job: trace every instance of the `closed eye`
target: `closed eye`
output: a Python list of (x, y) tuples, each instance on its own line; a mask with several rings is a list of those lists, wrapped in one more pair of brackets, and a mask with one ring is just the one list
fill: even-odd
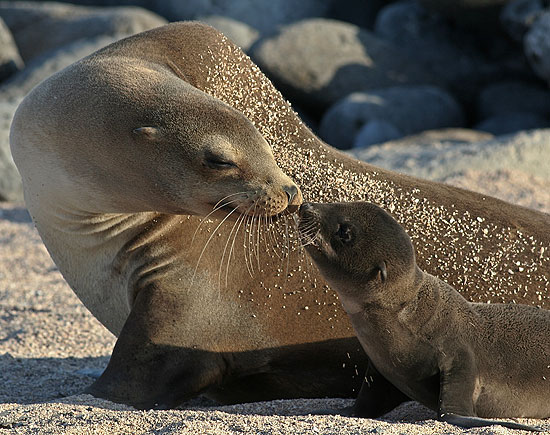
[(207, 155), (205, 158), (205, 165), (213, 169), (228, 169), (237, 167), (237, 165), (232, 161), (225, 158), (213, 155)]

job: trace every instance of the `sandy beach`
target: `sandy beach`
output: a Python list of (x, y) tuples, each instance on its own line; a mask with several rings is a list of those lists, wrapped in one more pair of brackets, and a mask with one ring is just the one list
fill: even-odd
[[(279, 434), (513, 434), (522, 432), (495, 426), (466, 430), (433, 420), (436, 414), (416, 403), (409, 402), (377, 420), (352, 418), (335, 415), (314, 415), (322, 410), (344, 408), (354, 401), (340, 399), (288, 400), (227, 406), (216, 406), (206, 400), (196, 399), (184, 409), (164, 411), (142, 411), (82, 394), (83, 389), (94, 381), (84, 370), (104, 368), (116, 339), (83, 306), (67, 285), (50, 258), (22, 203), (0, 203), (0, 381), (0, 432), (10, 434), (90, 433), (123, 434)], [(478, 172), (467, 171), (461, 175), (455, 175), (448, 181), (465, 188), (474, 189), (543, 211), (550, 212), (550, 197), (546, 180), (521, 172), (498, 170)], [(541, 427), (550, 433), (550, 421), (520, 420)]]
[[(198, 20), (218, 28), (257, 64), (249, 73), (253, 79), (259, 67), (322, 141), (374, 166), (475, 191), (545, 213), (550, 213), (550, 88), (550, 5), (548, 1), (502, 0), (386, 0), (358, 1), (280, 0), (262, 1), (68, 0), (72, 3), (0, 1), (0, 434), (156, 434), (353, 435), (490, 434), (511, 435), (526, 433), (496, 425), (465, 430), (436, 420), (436, 413), (415, 402), (407, 402), (377, 420), (340, 416), (337, 411), (353, 405), (354, 399), (329, 398), (285, 400), (222, 406), (200, 396), (177, 409), (143, 411), (83, 394), (86, 388), (107, 365), (117, 338), (95, 319), (74, 294), (51, 259), (23, 203), (21, 178), (10, 153), (9, 132), (16, 108), (34, 86), (74, 62), (119, 39), (175, 21)], [(264, 139), (299, 149), (302, 145), (282, 134), (294, 126), (281, 126), (279, 104), (266, 89), (242, 86), (239, 64), (226, 63), (217, 53), (210, 69), (211, 45), (199, 54), (206, 85), (197, 87), (242, 111), (257, 126), (277, 133)], [(54, 124), (52, 137), (58, 142), (58, 132), (85, 131), (87, 139), (97, 137), (81, 125)], [(31, 116), (20, 127), (50, 125), (51, 117)], [(550, 420), (516, 419), (534, 426), (550, 434)], [(84, 113), (82, 124), (88, 125), (90, 112), (108, 113), (103, 103)], [(256, 106), (273, 110), (255, 123)], [(324, 190), (331, 181), (328, 176), (319, 183)], [(168, 56), (165, 67), (177, 74)], [(550, 247), (540, 247), (541, 257), (548, 254)], [(64, 113), (55, 119), (73, 119)], [(509, 284), (509, 275), (498, 276)]]

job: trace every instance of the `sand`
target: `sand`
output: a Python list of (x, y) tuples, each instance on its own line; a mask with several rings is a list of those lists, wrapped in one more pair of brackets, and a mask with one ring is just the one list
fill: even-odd
[[(51, 260), (22, 204), (0, 203), (0, 433), (13, 434), (34, 433), (100, 434), (145, 433), (179, 434), (416, 434), (521, 434), (497, 425), (467, 430), (436, 421), (434, 412), (410, 401), (377, 420), (344, 417), (337, 415), (310, 415), (325, 409), (336, 409), (351, 405), (354, 401), (341, 399), (287, 400), (229, 406), (216, 406), (205, 400), (192, 401), (186, 409), (164, 411), (138, 411), (129, 407), (94, 398), (81, 392), (94, 380), (80, 370), (106, 367), (115, 339), (83, 306), (67, 285)], [(550, 194), (547, 181), (523, 172), (507, 170), (479, 171), (470, 170), (452, 176), (447, 181), (465, 188), (476, 190), (550, 213)], [(520, 420), (543, 428), (550, 434), (550, 420)]]

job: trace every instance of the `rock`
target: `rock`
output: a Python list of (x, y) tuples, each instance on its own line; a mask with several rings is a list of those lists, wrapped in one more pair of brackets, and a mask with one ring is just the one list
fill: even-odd
[(370, 0), (366, 1), (362, 0), (330, 0), (331, 5), (327, 13), (327, 17), (335, 20), (348, 22), (365, 29), (372, 29), (377, 16), (381, 8), (385, 6), (390, 0)]
[(16, 109), (21, 99), (8, 102), (0, 100), (0, 201), (23, 201), (23, 195), (21, 178), (12, 158), (9, 143), (9, 134), (11, 122)]
[(500, 21), (502, 26), (509, 36), (513, 38), (517, 42), (522, 42), (524, 36), (534, 23), (545, 10), (545, 0), (516, 0), (507, 4), (502, 10), (500, 16)]
[(539, 114), (542, 116), (550, 116), (550, 92), (549, 90), (535, 84), (521, 81), (506, 81), (494, 83), (488, 86), (479, 94), (477, 105), (478, 118), (483, 120), (499, 114), (514, 112), (530, 112)]
[(409, 55), (391, 44), (380, 39), (371, 33), (351, 24), (325, 19), (309, 19), (282, 28), (278, 34), (259, 41), (252, 49), (251, 55), (262, 70), (266, 72), (287, 97), (312, 110), (319, 112), (350, 93), (388, 87), (403, 84), (418, 84), (433, 83), (437, 81)]
[(309, 113), (299, 106), (293, 105), (292, 107), (303, 123), (311, 130), (315, 132), (318, 130), (318, 121), (310, 116)]
[(101, 35), (121, 36), (127, 36), (165, 24), (166, 20), (147, 10), (136, 7), (95, 8), (50, 2), (27, 2), (5, 1), (0, 3), (0, 15), (12, 32), (23, 59), (27, 61), (41, 54), (81, 39), (87, 39)]
[(325, 0), (272, 0), (268, 1), (240, 0), (225, 1), (221, 0), (211, 0), (207, 1), (201, 0), (160, 0), (151, 2), (150, 9), (172, 21), (195, 19), (202, 16), (215, 15), (229, 17), (249, 25), (258, 30), (263, 34), (271, 32), (281, 25), (290, 23), (310, 17), (325, 16), (331, 4)]
[(447, 127), (459, 127), (464, 123), (462, 110), (450, 94), (434, 86), (401, 86), (361, 93), (355, 93), (343, 99), (330, 108), (322, 118), (319, 131), (321, 136), (327, 143), (342, 149), (347, 149), (352, 146), (354, 138), (365, 124), (373, 120), (383, 120), (389, 122), (405, 135), (416, 133), (425, 130)]
[(512, 0), (418, 0), (424, 7), (458, 23), (469, 27), (473, 27), (486, 33), (488, 33), (498, 27), (499, 21), (499, 15), (502, 7)]
[(260, 35), (257, 30), (248, 25), (228, 17), (218, 16), (206, 16), (202, 17), (199, 17), (198, 20), (210, 25), (218, 30), (230, 39), (237, 45), (246, 52), (259, 37)]
[(432, 70), (436, 76), (442, 79), (447, 86), (463, 99), (467, 96), (474, 99), (483, 83), (492, 81), (499, 72), (500, 65), (489, 62), (486, 55), (480, 51), (478, 38), (470, 32), (451, 26), (448, 21), (439, 15), (424, 8), (414, 0), (405, 0), (388, 5), (380, 11), (375, 23), (374, 30), (376, 35), (407, 51), (411, 57), (415, 57)]
[(548, 119), (536, 113), (526, 112), (509, 112), (495, 115), (483, 121), (474, 127), (478, 130), (488, 132), (497, 135), (501, 135), (518, 132), (518, 131), (550, 127), (550, 123)]
[(363, 148), (371, 145), (390, 141), (402, 137), (403, 133), (391, 123), (387, 121), (378, 119), (374, 119), (369, 121), (360, 129), (353, 142), (353, 148)]
[(525, 36), (524, 41), (524, 50), (531, 66), (537, 75), (544, 80), (550, 85), (550, 11), (541, 15), (533, 24), (531, 28)]
[(102, 36), (86, 40), (80, 40), (62, 47), (54, 51), (38, 57), (29, 62), (24, 70), (13, 76), (0, 86), (0, 101), (10, 101), (21, 97), (25, 95), (36, 85), (51, 75), (78, 60), (119, 39), (117, 36)]
[(10, 31), (1, 18), (0, 19), (0, 47), (3, 47), (0, 51), (0, 82), (4, 80), (24, 67), (24, 65)]
[(542, 129), (496, 137), (491, 139), (477, 141), (473, 132), (474, 142), (466, 141), (462, 143), (454, 141), (441, 140), (424, 142), (418, 139), (411, 141), (403, 140), (392, 143), (376, 145), (360, 150), (352, 150), (348, 152), (353, 156), (379, 167), (416, 176), (427, 179), (438, 180), (444, 180), (469, 170), (485, 172), (501, 170), (509, 170), (520, 171), (550, 181), (550, 159), (548, 159), (548, 143), (550, 143), (550, 129)]

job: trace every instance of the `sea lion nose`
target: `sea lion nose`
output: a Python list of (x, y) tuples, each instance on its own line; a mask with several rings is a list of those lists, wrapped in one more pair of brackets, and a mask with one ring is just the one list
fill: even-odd
[(286, 186), (282, 189), (286, 192), (288, 199), (288, 203), (290, 204), (296, 195), (298, 191), (296, 186)]
[(312, 204), (308, 202), (305, 202), (304, 204), (303, 202), (299, 208), (298, 214), (299, 214), (301, 218), (304, 214), (313, 211), (314, 208)]
[(299, 207), (302, 202), (302, 198), (301, 194), (298, 189), (295, 185), (290, 185), (283, 188), (287, 196), (288, 200), (288, 204), (287, 208), (289, 212), (293, 213), (297, 211)]

